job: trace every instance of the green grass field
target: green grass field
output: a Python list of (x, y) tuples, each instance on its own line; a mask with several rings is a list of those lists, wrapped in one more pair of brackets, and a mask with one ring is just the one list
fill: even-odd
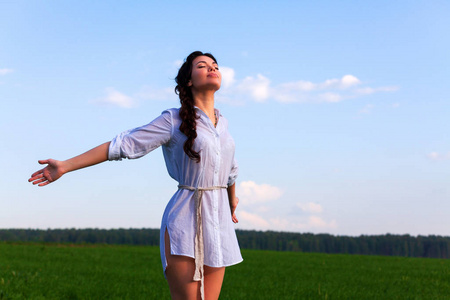
[[(307, 253), (242, 250), (245, 262), (227, 269), (220, 299), (450, 299), (450, 261), (441, 259), (408, 258), (371, 256), (315, 254)], [(158, 247), (142, 246), (70, 245), (44, 244), (24, 244), (0, 243), (0, 299), (170, 299), (167, 285), (163, 276)]]

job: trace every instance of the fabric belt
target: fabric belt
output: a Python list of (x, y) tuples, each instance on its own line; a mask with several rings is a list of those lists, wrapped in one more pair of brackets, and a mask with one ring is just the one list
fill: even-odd
[(178, 189), (184, 189), (194, 191), (195, 209), (196, 219), (195, 217), (196, 228), (196, 232), (194, 244), (194, 252), (195, 266), (195, 270), (193, 278), (194, 281), (201, 281), (201, 299), (204, 299), (204, 278), (203, 274), (204, 264), (204, 250), (202, 220), (202, 197), (204, 191), (209, 191), (222, 189), (226, 189), (228, 186), (216, 186), (201, 188), (196, 188), (191, 186), (185, 185), (178, 185)]

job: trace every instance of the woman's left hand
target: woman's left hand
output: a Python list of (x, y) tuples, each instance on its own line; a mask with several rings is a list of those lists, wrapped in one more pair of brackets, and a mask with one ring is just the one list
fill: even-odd
[(232, 220), (234, 223), (238, 223), (238, 220), (236, 216), (235, 211), (239, 202), (239, 198), (238, 197), (234, 197), (233, 201), (230, 201), (230, 206), (231, 210)]

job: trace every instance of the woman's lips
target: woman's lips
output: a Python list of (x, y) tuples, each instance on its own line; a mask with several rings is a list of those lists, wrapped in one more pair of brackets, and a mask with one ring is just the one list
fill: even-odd
[(209, 77), (219, 78), (219, 75), (215, 73), (211, 73), (206, 76)]

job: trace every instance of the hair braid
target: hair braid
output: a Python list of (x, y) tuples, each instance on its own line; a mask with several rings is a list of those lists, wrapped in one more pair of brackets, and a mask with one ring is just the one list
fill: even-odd
[(199, 51), (195, 51), (188, 56), (183, 64), (180, 68), (177, 76), (175, 80), (177, 84), (175, 91), (179, 96), (181, 106), (179, 113), (182, 122), (179, 128), (182, 133), (186, 135), (187, 139), (184, 144), (183, 148), (187, 156), (199, 163), (200, 161), (200, 153), (195, 151), (193, 148), (194, 142), (197, 137), (196, 126), (196, 119), (198, 119), (194, 106), (194, 100), (190, 86), (188, 85), (191, 78), (192, 68), (192, 63), (195, 58), (199, 56), (207, 56), (214, 60), (217, 63), (216, 59), (209, 53), (203, 53)]
[(197, 120), (196, 112), (194, 106), (194, 100), (191, 93), (190, 89), (182, 88), (179, 92), (179, 96), (181, 104), (181, 107), (179, 111), (180, 118), (183, 119), (179, 129), (183, 133), (188, 137), (184, 144), (183, 148), (185, 152), (189, 157), (197, 162), (200, 162), (200, 154), (193, 149), (194, 140), (195, 140), (197, 136), (196, 127), (196, 118)]

